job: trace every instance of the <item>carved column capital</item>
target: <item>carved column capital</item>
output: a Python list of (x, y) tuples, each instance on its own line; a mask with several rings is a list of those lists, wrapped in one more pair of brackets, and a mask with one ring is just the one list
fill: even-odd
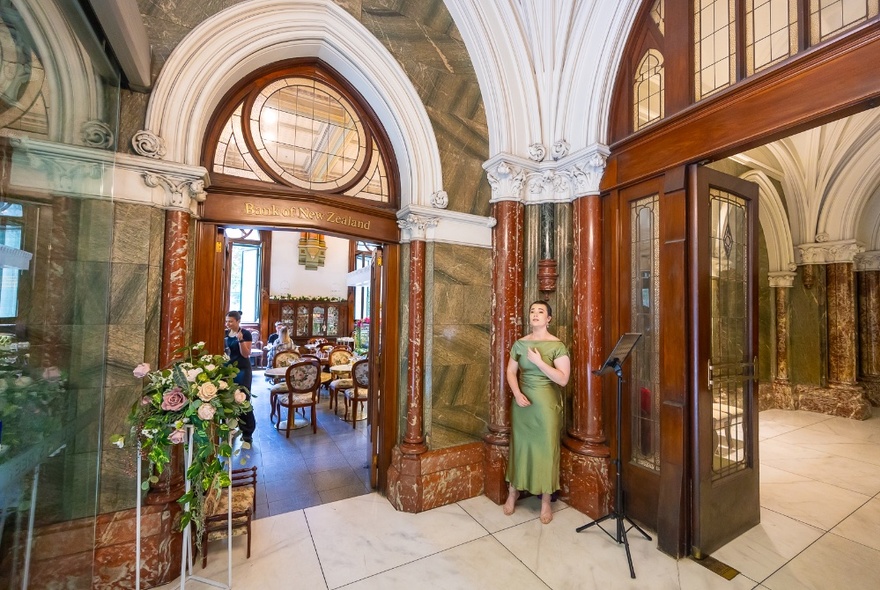
[(876, 250), (873, 251), (861, 252), (855, 256), (855, 271), (875, 271), (880, 270), (880, 251)]
[(573, 182), (573, 193), (572, 200), (580, 197), (599, 194), (599, 185), (605, 170), (608, 155), (609, 151), (603, 145), (581, 153), (577, 159), (573, 162), (569, 169)]
[(796, 274), (795, 272), (783, 271), (773, 272), (768, 273), (769, 285), (772, 288), (792, 288)]
[(428, 216), (411, 213), (398, 220), (398, 226), (402, 231), (402, 242), (419, 241), (425, 241), (428, 237), (428, 233), (439, 224), (439, 217)]
[(522, 167), (512, 162), (504, 160), (501, 160), (491, 165), (487, 168), (487, 177), (492, 189), (492, 196), (489, 202), (509, 201), (507, 200), (519, 201), (523, 201), (523, 188), (525, 183), (526, 173)]
[(439, 190), (434, 192), (431, 196), (431, 206), (435, 208), (442, 209), (446, 209), (449, 201), (448, 197), (448, 193), (444, 190)]
[(827, 241), (803, 244), (796, 247), (798, 253), (800, 258), (800, 264), (819, 264), (850, 263), (854, 262), (856, 255), (864, 251), (864, 247), (860, 246), (855, 240), (841, 240), (839, 241)]
[(165, 198), (162, 207), (166, 209), (187, 210), (196, 215), (197, 203), (203, 202), (206, 198), (204, 179), (182, 178), (150, 171), (142, 171), (142, 177), (146, 186), (152, 188), (162, 187), (165, 192)]

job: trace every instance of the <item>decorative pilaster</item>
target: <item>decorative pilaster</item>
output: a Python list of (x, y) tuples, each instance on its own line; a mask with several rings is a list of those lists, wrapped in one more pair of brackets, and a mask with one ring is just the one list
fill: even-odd
[(817, 238), (817, 243), (797, 246), (803, 264), (826, 264), (826, 292), (828, 351), (828, 387), (798, 387), (796, 393), (797, 408), (857, 419), (865, 419), (871, 416), (870, 405), (866, 399), (864, 387), (857, 382), (857, 354), (855, 270), (854, 263), (856, 256), (864, 250), (855, 240), (833, 241), (823, 241), (821, 233)]
[(762, 395), (759, 401), (760, 409), (778, 408), (783, 409), (794, 409), (794, 403), (792, 395), (792, 388), (789, 381), (789, 358), (788, 353), (789, 331), (789, 293), (794, 284), (795, 272), (782, 271), (769, 273), (769, 285), (773, 292), (775, 301), (775, 363), (774, 378), (766, 398)]
[(872, 406), (880, 406), (880, 331), (878, 327), (880, 323), (880, 250), (860, 254), (856, 258), (859, 306), (859, 351), (860, 355), (859, 372), (859, 379), (865, 387), (867, 397)]
[(188, 273), (190, 214), (179, 210), (166, 211), (164, 242), (165, 252), (163, 265), (159, 363), (163, 368), (174, 360), (174, 351), (186, 345), (185, 323), (186, 313), (186, 289)]
[(409, 326), (409, 349), (407, 385), (406, 426), (403, 443), (399, 446), (405, 455), (417, 455), (427, 451), (423, 429), (424, 398), (423, 385), (424, 361), (423, 353), (424, 343), (424, 320), (425, 304), (424, 297), (425, 275), (425, 257), (426, 245), (423, 239), (410, 242)]

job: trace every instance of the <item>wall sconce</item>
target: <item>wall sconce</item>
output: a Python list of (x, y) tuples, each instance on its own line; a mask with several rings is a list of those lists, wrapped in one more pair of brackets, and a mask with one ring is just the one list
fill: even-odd
[(306, 270), (317, 270), (318, 267), (323, 267), (325, 262), (326, 247), (324, 235), (311, 232), (305, 232), (301, 234), (299, 245), (299, 264), (305, 266)]

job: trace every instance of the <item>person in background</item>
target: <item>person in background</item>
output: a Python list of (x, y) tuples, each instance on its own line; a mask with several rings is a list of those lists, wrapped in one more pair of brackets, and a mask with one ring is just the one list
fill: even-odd
[(514, 397), (511, 414), (512, 430), (506, 479), (509, 483), (509, 495), (502, 509), (505, 515), (513, 514), (520, 489), (542, 497), (540, 519), (544, 525), (552, 521), (551, 495), (559, 489), (560, 444), (563, 406), (561, 390), (568, 382), (570, 375), (570, 357), (566, 346), (547, 330), (553, 315), (550, 305), (543, 301), (536, 301), (529, 306), (530, 334), (516, 341), (512, 347), (506, 372), (507, 380)]
[(289, 335), (289, 329), (283, 325), (279, 331), (279, 337), (267, 354), (267, 367), (274, 367), (274, 359), (277, 353), (290, 350), (297, 351), (297, 347)]
[[(281, 329), (285, 327), (285, 324), (278, 320), (275, 324), (275, 333), (274, 333), (268, 337), (267, 344), (269, 347), (274, 346), (277, 341), (280, 339)], [(271, 367), (271, 362), (267, 365)]]
[[(229, 357), (229, 363), (238, 366), (239, 372), (234, 379), (234, 382), (246, 389), (247, 399), (251, 399), (252, 373), (250, 361), (250, 355), (252, 343), (252, 336), (249, 330), (242, 329), (240, 324), (241, 318), (241, 311), (229, 311), (226, 316), (226, 327), (224, 341), (226, 351)], [(249, 446), (252, 442), (252, 437), (256, 427), (256, 420), (252, 409), (239, 417), (239, 424), (242, 436), (242, 441)]]

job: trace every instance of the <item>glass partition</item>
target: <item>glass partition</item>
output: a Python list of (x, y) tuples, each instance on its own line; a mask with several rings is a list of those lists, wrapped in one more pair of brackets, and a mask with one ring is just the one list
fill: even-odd
[(0, 588), (91, 588), (100, 479), (102, 418), (104, 401), (114, 210), (110, 189), (115, 159), (119, 97), (119, 70), (103, 54), (89, 49), (100, 47), (77, 3), (59, 0), (0, 1), (0, 7), (0, 231), (0, 507)]

